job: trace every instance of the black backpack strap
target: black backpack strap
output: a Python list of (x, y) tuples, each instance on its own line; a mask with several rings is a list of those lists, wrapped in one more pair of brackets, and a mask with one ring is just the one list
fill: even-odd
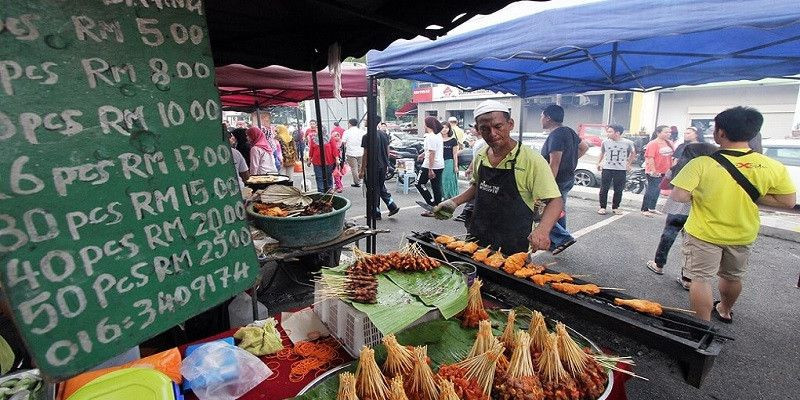
[(727, 154), (737, 156), (741, 156), (753, 153), (750, 151), (745, 153), (737, 152), (728, 152), (721, 150), (714, 153), (709, 156), (719, 163), (723, 167), (726, 169), (731, 176), (749, 196), (754, 203), (761, 197), (761, 195), (758, 190), (734, 165), (731, 161), (726, 158), (723, 154)]

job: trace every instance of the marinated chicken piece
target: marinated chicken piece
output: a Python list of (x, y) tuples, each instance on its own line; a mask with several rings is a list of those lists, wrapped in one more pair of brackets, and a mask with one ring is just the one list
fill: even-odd
[(501, 268), (506, 260), (506, 259), (500, 251), (496, 252), (492, 255), (488, 257), (487, 258), (484, 263), (489, 266), (495, 268)]
[(491, 253), (491, 251), (490, 247), (486, 247), (486, 248), (481, 249), (474, 252), (472, 256), (472, 259), (478, 262), (484, 262), (488, 258)]
[(524, 267), (514, 272), (514, 276), (521, 278), (529, 278), (529, 277), (537, 274), (536, 270), (532, 268), (526, 267)]
[(456, 249), (457, 252), (469, 254), (473, 254), (478, 248), (479, 247), (477, 243), (473, 242), (467, 242), (466, 244)]
[(503, 268), (504, 271), (510, 274), (514, 274), (518, 270), (524, 266), (527, 260), (528, 254), (527, 252), (519, 252), (521, 253), (516, 253), (508, 257), (505, 261)]
[(437, 236), (434, 240), (435, 243), (442, 245), (446, 245), (452, 242), (456, 241), (456, 238), (451, 236), (445, 235), (439, 235), (441, 236)]
[(552, 288), (560, 292), (572, 295), (579, 293), (583, 293), (589, 295), (595, 295), (600, 292), (600, 288), (596, 285), (592, 284), (588, 284), (580, 285), (568, 283), (560, 282), (555, 282), (551, 284)]
[(660, 304), (652, 301), (640, 299), (625, 299), (615, 298), (613, 304), (628, 307), (639, 312), (655, 316), (660, 316), (663, 312), (662, 308)]
[(572, 282), (573, 278), (569, 274), (563, 273), (556, 274), (544, 274), (534, 275), (529, 278), (538, 285), (542, 286), (548, 283), (553, 282)]
[(450, 250), (455, 250), (460, 247), (465, 245), (467, 243), (466, 242), (458, 240), (451, 242), (446, 245), (446, 248)]

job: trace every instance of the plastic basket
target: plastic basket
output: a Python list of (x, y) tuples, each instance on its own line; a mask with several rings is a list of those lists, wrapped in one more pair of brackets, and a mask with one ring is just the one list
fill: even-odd
[[(336, 299), (321, 300), (315, 293), (315, 303), (314, 310), (331, 333), (343, 346), (348, 353), (357, 359), (363, 346), (373, 346), (379, 343), (383, 337), (381, 333), (363, 312), (359, 311), (346, 302)], [(437, 310), (432, 310), (408, 326), (409, 327), (441, 318), (441, 313)]]

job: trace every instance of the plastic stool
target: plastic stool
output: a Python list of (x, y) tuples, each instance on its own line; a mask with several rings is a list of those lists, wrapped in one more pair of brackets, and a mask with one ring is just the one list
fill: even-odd
[(415, 179), (415, 174), (408, 172), (398, 175), (397, 182), (397, 192), (402, 190), (403, 194), (408, 194), (409, 190), (409, 186), (411, 182)]

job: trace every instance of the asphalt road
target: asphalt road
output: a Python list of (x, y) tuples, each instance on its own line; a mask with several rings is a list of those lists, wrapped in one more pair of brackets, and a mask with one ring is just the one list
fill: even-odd
[[(574, 328), (584, 331), (589, 338), (621, 355), (633, 356), (637, 364), (634, 371), (650, 380), (628, 380), (627, 392), (630, 399), (797, 399), (800, 392), (800, 347), (797, 342), (800, 331), (800, 289), (796, 287), (800, 270), (800, 243), (766, 236), (760, 236), (754, 248), (743, 292), (735, 308), (735, 322), (730, 326), (719, 324), (724, 334), (735, 337), (734, 341), (727, 341), (700, 389), (686, 384), (675, 361), (662, 353), (647, 348), (628, 338), (614, 334), (600, 326), (581, 325), (579, 321), (571, 321)], [(571, 197), (568, 201), (568, 229), (580, 235), (577, 244), (557, 257), (546, 253), (537, 256), (541, 262), (557, 261), (556, 269), (575, 274), (589, 274), (588, 279), (602, 286), (627, 288), (631, 296), (654, 299), (665, 305), (688, 308), (688, 295), (675, 280), (681, 264), (679, 241), (673, 248), (663, 277), (654, 274), (644, 267), (647, 260), (652, 259), (664, 222), (664, 217), (646, 218), (633, 208), (621, 217), (597, 215), (595, 202)], [(388, 219), (383, 205), (384, 218), (378, 222), (378, 228), (389, 229), (392, 233), (378, 235), (378, 249), (382, 252), (395, 249), (410, 232), (429, 230), (445, 234), (465, 234), (464, 225), (453, 221), (440, 221), (420, 216), (421, 209), (413, 203), (421, 198), (413, 188), (407, 195), (397, 192), (394, 182), (387, 182), (388, 188), (403, 211)], [(343, 195), (353, 202), (347, 218), (363, 225), (364, 203), (362, 189), (349, 187), (347, 180)]]

